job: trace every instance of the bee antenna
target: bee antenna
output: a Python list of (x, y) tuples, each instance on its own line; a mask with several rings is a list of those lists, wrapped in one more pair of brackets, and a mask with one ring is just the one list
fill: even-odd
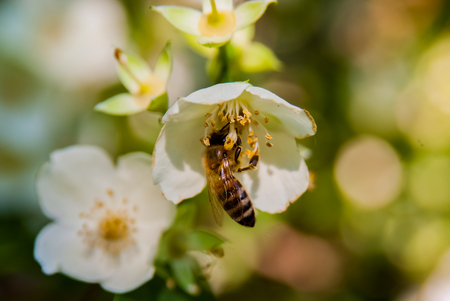
[(224, 129), (230, 125), (230, 122), (228, 122), (225, 126), (224, 125), (220, 131), (224, 130)]

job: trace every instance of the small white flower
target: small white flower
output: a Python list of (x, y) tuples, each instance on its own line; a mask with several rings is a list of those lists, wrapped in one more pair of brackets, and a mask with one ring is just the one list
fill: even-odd
[(177, 6), (158, 6), (151, 8), (161, 13), (173, 26), (186, 33), (199, 36), (199, 43), (205, 46), (216, 47), (223, 45), (231, 39), (234, 32), (243, 28), (257, 21), (262, 15), (270, 3), (277, 3), (277, 0), (253, 0), (245, 2), (234, 9), (232, 0), (203, 0), (203, 13), (194, 9)]
[(155, 270), (153, 263), (161, 234), (171, 224), (175, 214), (175, 206), (164, 199), (159, 188), (151, 184), (151, 156), (144, 153), (132, 153), (119, 157), (116, 169), (110, 158), (102, 149), (91, 146), (74, 146), (56, 151), (51, 155), (51, 160), (42, 167), (37, 178), (37, 191), (43, 212), (54, 221), (45, 227), (38, 235), (35, 246), (35, 258), (41, 265), (44, 273), (49, 274), (60, 272), (77, 279), (88, 282), (99, 282), (104, 289), (113, 292), (120, 293), (132, 290), (152, 278)]
[(129, 92), (116, 95), (96, 105), (95, 109), (111, 115), (131, 115), (145, 110), (156, 111), (165, 111), (168, 105), (167, 94), (167, 83), (172, 70), (172, 58), (170, 44), (168, 42), (161, 52), (155, 66), (153, 72), (145, 61), (140, 56), (124, 53), (121, 49), (116, 49), (114, 54), (117, 62), (117, 71), (122, 83)]
[(224, 83), (197, 91), (184, 98), (180, 98), (169, 110), (162, 119), (165, 124), (155, 145), (153, 168), (154, 183), (161, 185), (162, 190), (168, 200), (178, 203), (184, 199), (192, 197), (202, 191), (206, 184), (205, 170), (202, 164), (202, 156), (209, 142), (208, 137), (215, 127), (216, 131), (230, 122), (228, 127), (229, 131), (225, 148), (232, 148), (237, 139), (236, 128), (241, 138), (243, 150), (240, 157), (242, 167), (246, 166), (251, 156), (259, 151), (260, 161), (257, 169), (235, 174), (247, 190), (256, 208), (271, 213), (284, 211), (290, 203), (296, 200), (308, 187), (309, 176), (307, 167), (297, 147), (295, 138), (303, 138), (316, 134), (316, 124), (308, 112), (290, 104), (274, 94), (262, 88), (254, 87), (247, 83)]

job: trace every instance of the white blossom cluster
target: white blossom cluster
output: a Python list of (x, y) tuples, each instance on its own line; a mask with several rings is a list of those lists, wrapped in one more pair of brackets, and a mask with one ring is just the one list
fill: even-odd
[[(222, 83), (200, 90), (180, 99), (167, 111), (167, 82), (171, 74), (172, 56), (169, 43), (163, 50), (153, 70), (138, 56), (116, 49), (115, 54), (119, 77), (129, 92), (117, 95), (98, 104), (95, 109), (113, 115), (131, 115), (145, 110), (165, 112), (162, 119), (163, 126), (152, 155), (140, 152), (119, 157), (116, 164), (102, 149), (92, 146), (78, 145), (55, 151), (41, 169), (37, 178), (37, 190), (42, 210), (53, 221), (41, 231), (36, 240), (35, 257), (46, 274), (62, 273), (82, 281), (100, 283), (105, 290), (122, 293), (135, 289), (153, 277), (155, 271), (154, 262), (162, 235), (173, 223), (177, 203), (201, 193), (207, 181), (202, 160), (210, 134), (220, 128), (228, 128), (226, 147), (232, 148), (241, 138), (243, 165), (256, 153), (261, 158), (256, 169), (235, 175), (246, 189), (256, 209), (271, 213), (282, 212), (306, 191), (309, 181), (308, 169), (295, 141), (316, 134), (316, 123), (307, 111), (292, 105), (269, 91), (243, 82)], [(172, 6), (152, 7), (178, 29), (199, 37), (198, 42), (204, 46), (219, 47), (231, 40), (234, 33), (258, 20), (272, 0), (250, 0), (233, 9), (232, 0), (204, 0), (203, 12), (187, 8)]]

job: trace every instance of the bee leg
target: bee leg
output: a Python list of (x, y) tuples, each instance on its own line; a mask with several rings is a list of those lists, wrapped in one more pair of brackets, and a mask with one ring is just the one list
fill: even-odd
[(254, 156), (250, 158), (249, 165), (247, 167), (241, 168), (238, 169), (238, 172), (244, 172), (242, 171), (252, 170), (257, 168), (257, 165), (259, 161), (259, 155), (254, 155)]

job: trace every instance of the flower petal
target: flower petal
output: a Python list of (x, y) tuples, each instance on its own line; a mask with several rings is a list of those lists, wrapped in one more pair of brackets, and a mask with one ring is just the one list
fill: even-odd
[(162, 195), (159, 185), (154, 185), (152, 177), (152, 157), (146, 153), (136, 152), (124, 155), (118, 158), (117, 177), (118, 175), (117, 183), (121, 183), (122, 195), (127, 196), (129, 201), (135, 205), (137, 209), (136, 213), (137, 221), (142, 220), (152, 224), (157, 224), (166, 229), (171, 224), (175, 216), (176, 207), (165, 199)]
[[(120, 262), (121, 264), (116, 267), (113, 274), (101, 282), (101, 286), (107, 290), (116, 293), (124, 293), (135, 289), (149, 280), (153, 277), (155, 270), (153, 263), (157, 251), (160, 238), (164, 230), (167, 229), (167, 224), (164, 228), (159, 224), (154, 224), (154, 227), (139, 227), (138, 231), (134, 236), (136, 243), (133, 249), (124, 251), (121, 255)], [(164, 200), (164, 202), (168, 203), (173, 206), (174, 205)]]
[(155, 184), (160, 184), (162, 192), (167, 199), (177, 204), (183, 199), (190, 198), (201, 192), (206, 184), (205, 171), (202, 165), (202, 157), (205, 147), (201, 144), (199, 140), (204, 134), (204, 129), (203, 124), (205, 119), (204, 115), (212, 107), (192, 104), (185, 102), (179, 100), (177, 106), (183, 114), (177, 114), (171, 115), (165, 120), (168, 120), (162, 130), (155, 146), (153, 157), (154, 162), (153, 167), (153, 177)]
[(218, 84), (207, 88), (201, 89), (197, 91), (192, 93), (186, 97), (179, 99), (184, 101), (194, 103), (211, 105), (212, 104), (219, 104), (226, 101), (230, 100), (235, 99), (241, 95), (245, 90), (251, 87), (250, 83), (242, 82), (237, 82), (233, 83), (228, 83)]
[(232, 33), (231, 33), (224, 36), (213, 36), (215, 37), (200, 36), (199, 41), (198, 39), (199, 44), (200, 44), (206, 47), (220, 47), (227, 43), (227, 42), (231, 40), (232, 37)]
[(172, 71), (172, 57), (171, 44), (172, 43), (168, 42), (163, 49), (160, 54), (156, 63), (154, 70), (154, 74), (157, 76), (167, 84), (167, 82), (169, 78)]
[[(164, 212), (159, 211), (159, 207), (152, 207), (153, 213), (149, 216), (145, 216), (148, 222), (145, 226), (140, 223), (136, 225), (139, 230), (135, 233), (134, 238), (136, 243), (135, 248), (123, 253), (121, 259), (122, 264), (115, 269), (113, 274), (101, 283), (102, 287), (110, 291), (117, 293), (123, 293), (134, 289), (143, 284), (153, 277), (155, 269), (153, 265), (154, 259), (157, 253), (159, 242), (163, 232), (168, 228), (175, 216), (175, 210), (171, 210), (170, 218), (167, 219)], [(140, 164), (139, 162), (143, 159), (142, 153), (136, 153), (131, 155), (132, 158), (125, 158), (127, 165)], [(168, 206), (165, 207), (175, 209), (174, 205), (166, 200), (161, 196), (161, 200)], [(151, 216), (155, 216), (160, 212), (163, 214), (158, 218), (158, 221), (154, 220)], [(133, 163), (130, 161), (137, 161)]]
[(255, 22), (262, 16), (266, 9), (269, 4), (278, 2), (275, 0), (251, 0), (244, 3), (237, 7), (234, 11), (236, 18), (236, 29), (240, 29), (251, 24)]
[[(264, 145), (260, 145), (260, 161), (258, 165), (258, 169), (243, 173), (236, 173), (235, 175), (243, 184), (250, 196), (256, 208), (265, 212), (274, 213), (285, 211), (290, 203), (296, 200), (302, 194), (306, 191), (309, 181), (309, 173), (305, 162), (301, 157), (296, 145), (295, 139), (288, 133), (282, 131), (280, 132), (271, 132), (273, 145), (271, 148)], [(256, 127), (255, 131), (261, 141), (265, 134)]]
[(122, 84), (126, 87), (129, 92), (134, 93), (139, 93), (141, 86), (138, 81), (143, 82), (150, 77), (152, 73), (149, 67), (147, 62), (139, 56), (134, 54), (125, 53), (117, 49), (115, 54), (117, 61), (117, 71)]
[(160, 13), (174, 26), (180, 30), (186, 33), (195, 35), (199, 36), (200, 34), (198, 26), (202, 13), (194, 9), (178, 6), (156, 6), (151, 8)]
[[(218, 11), (225, 10), (232, 11), (233, 9), (233, 0), (215, 0), (216, 7)], [(202, 6), (204, 15), (205, 14), (208, 14), (212, 12), (211, 1), (212, 0), (203, 0), (203, 6)]]
[(268, 90), (258, 87), (250, 87), (246, 90), (253, 96), (243, 93), (242, 97), (248, 98), (248, 101), (252, 104), (253, 108), (258, 110), (267, 116), (272, 121), (265, 125), (268, 128), (275, 127), (277, 123), (283, 125), (284, 129), (288, 131), (297, 138), (302, 138), (314, 135), (316, 133), (317, 127), (311, 115), (307, 111), (290, 104), (289, 103)]
[(95, 110), (106, 113), (112, 115), (131, 115), (142, 111), (146, 109), (136, 103), (135, 98), (131, 94), (127, 93), (123, 93), (114, 96), (104, 101), (99, 103), (95, 106)]
[(73, 222), (80, 223), (79, 214), (94, 203), (94, 199), (105, 195), (107, 189), (111, 188), (114, 166), (109, 156), (102, 149), (91, 146), (72, 146), (67, 148), (53, 152), (49, 162), (43, 165), (37, 177), (36, 187), (42, 209), (48, 217), (66, 223)]
[(184, 34), (184, 37), (187, 43), (190, 47), (192, 49), (200, 55), (207, 58), (212, 58), (216, 55), (218, 50), (215, 48), (210, 48), (202, 46), (199, 42), (198, 43), (199, 37), (195, 35), (192, 35)]
[(97, 282), (111, 274), (112, 270), (108, 266), (104, 264), (104, 255), (100, 249), (96, 249), (89, 253), (87, 245), (83, 243), (83, 237), (76, 234), (77, 230), (58, 224), (52, 223), (44, 228), (38, 235), (36, 239), (34, 253), (35, 258), (41, 266), (44, 274), (53, 274), (57, 272), (61, 272), (71, 276), (82, 281), (91, 282)]

